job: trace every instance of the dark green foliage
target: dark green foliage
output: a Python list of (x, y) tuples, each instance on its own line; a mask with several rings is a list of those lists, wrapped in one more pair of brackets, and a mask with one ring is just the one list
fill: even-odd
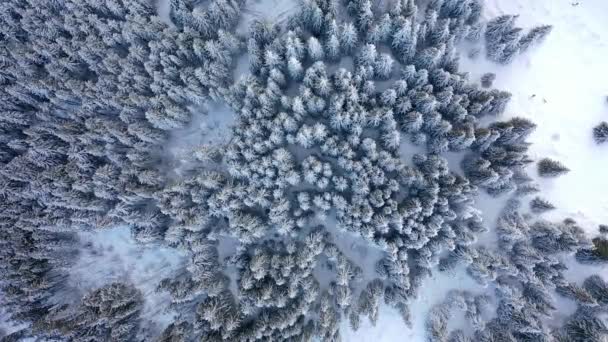
[(192, 327), (190, 323), (182, 321), (183, 322), (174, 322), (169, 325), (161, 334), (158, 339), (159, 342), (173, 342), (186, 341), (192, 333)]
[(537, 27), (533, 28), (530, 32), (522, 37), (519, 43), (520, 52), (524, 52), (530, 48), (530, 47), (538, 44), (545, 40), (546, 38), (551, 32), (553, 28), (550, 24)]
[(538, 44), (544, 40), (552, 30), (552, 26), (548, 25), (541, 26), (534, 28), (524, 35), (522, 35), (522, 29), (515, 26), (515, 22), (518, 16), (514, 15), (504, 15), (491, 20), (487, 25), (485, 34), (486, 54), (489, 59), (501, 64), (508, 64), (513, 61), (517, 54), (524, 52), (534, 45)]
[(471, 340), (470, 338), (465, 335), (463, 331), (459, 330), (455, 330), (457, 331), (452, 331), (449, 336), (447, 341), (450, 342), (470, 342)]
[(596, 299), (590, 294), (586, 288), (577, 286), (578, 285), (570, 283), (562, 285), (556, 287), (556, 291), (558, 294), (571, 299), (575, 301), (581, 305), (596, 305), (597, 303)]
[(597, 254), (601, 257), (605, 259), (608, 259), (608, 239), (598, 237), (598, 238), (593, 239), (593, 243), (597, 252)]

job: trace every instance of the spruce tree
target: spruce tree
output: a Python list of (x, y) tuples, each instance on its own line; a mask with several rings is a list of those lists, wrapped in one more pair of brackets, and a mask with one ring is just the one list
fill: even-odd
[(570, 170), (559, 162), (548, 158), (544, 158), (537, 163), (537, 167), (539, 176), (547, 178), (556, 177), (563, 175), (569, 172)]

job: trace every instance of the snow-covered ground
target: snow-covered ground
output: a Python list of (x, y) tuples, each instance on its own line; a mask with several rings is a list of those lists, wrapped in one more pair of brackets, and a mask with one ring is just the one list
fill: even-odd
[(190, 124), (186, 127), (172, 132), (168, 145), (169, 152), (178, 157), (182, 153), (191, 153), (191, 150), (202, 145), (210, 145), (217, 146), (229, 142), (231, 135), (231, 129), (236, 119), (236, 115), (227, 105), (212, 103), (206, 108), (192, 109), (192, 119)]
[(161, 19), (164, 22), (172, 26), (172, 22), (170, 18), (170, 14), (171, 10), (170, 8), (170, 4), (168, 0), (156, 0), (156, 4), (158, 11), (158, 15)]

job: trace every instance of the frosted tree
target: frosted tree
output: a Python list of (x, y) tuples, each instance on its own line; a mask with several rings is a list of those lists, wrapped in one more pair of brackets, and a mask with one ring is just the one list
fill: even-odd
[(486, 42), (486, 52), (489, 59), (496, 61), (500, 61), (508, 44), (515, 44), (519, 41), (517, 36), (509, 36), (510, 40), (505, 39), (509, 32), (514, 29), (514, 22), (517, 17), (512, 15), (503, 15), (492, 20), (487, 24), (485, 36)]
[(391, 56), (387, 54), (381, 54), (378, 58), (375, 63), (375, 67), (376, 75), (381, 79), (389, 79), (392, 75), (394, 62)]
[(57, 329), (67, 338), (78, 340), (127, 340), (134, 339), (137, 335), (140, 323), (140, 316), (143, 304), (142, 294), (131, 286), (120, 283), (111, 283), (86, 295), (74, 312), (57, 312), (52, 314), (49, 324), (51, 329)]
[(580, 307), (571, 317), (569, 317), (564, 326), (558, 333), (558, 339), (570, 341), (600, 341), (604, 339), (608, 336), (608, 329), (602, 319), (598, 317), (599, 313), (597, 309), (591, 308)]
[(519, 49), (523, 52), (529, 49), (530, 47), (540, 43), (546, 39), (546, 38), (551, 32), (553, 28), (549, 25), (545, 25), (534, 28), (528, 33), (522, 37), (519, 43)]

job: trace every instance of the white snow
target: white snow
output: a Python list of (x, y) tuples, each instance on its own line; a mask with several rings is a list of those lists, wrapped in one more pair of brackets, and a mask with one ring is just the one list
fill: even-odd
[[(570, 173), (556, 179), (539, 179), (532, 164), (529, 174), (539, 180), (543, 196), (559, 208), (543, 216), (549, 220), (560, 220), (572, 216), (591, 234), (596, 234), (598, 223), (608, 224), (608, 145), (595, 145), (592, 136), (592, 128), (602, 121), (608, 121), (608, 64), (605, 60), (608, 55), (608, 0), (486, 0), (484, 17), (489, 18), (504, 14), (520, 14), (516, 25), (527, 28), (549, 23), (555, 27), (544, 43), (520, 56), (510, 65), (500, 66), (485, 60), (482, 54), (473, 61), (462, 54), (461, 69), (470, 72), (472, 80), (478, 80), (485, 72), (494, 72), (497, 76), (494, 87), (512, 92), (513, 98), (501, 120), (520, 115), (533, 120), (538, 126), (531, 138), (530, 156), (536, 160), (546, 157), (558, 160), (571, 169)], [(172, 313), (167, 310), (169, 295), (153, 292), (159, 281), (183, 267), (183, 256), (175, 250), (156, 246), (142, 248), (131, 236), (126, 226), (81, 235), (83, 242), (90, 242), (71, 271), (70, 280), (77, 292), (81, 294), (114, 281), (129, 281), (142, 291), (146, 300), (144, 316), (160, 329), (172, 319)], [(352, 331), (346, 319), (340, 324), (344, 341), (368, 341), (381, 342), (400, 341), (425, 342), (425, 322), (429, 309), (442, 301), (451, 289), (461, 289), (478, 293), (491, 291), (473, 281), (462, 268), (453, 274), (436, 272), (424, 282), (419, 297), (411, 303), (412, 328), (408, 328), (394, 309), (383, 304), (376, 327), (364, 318), (358, 331)], [(206, 144), (221, 145), (230, 140), (229, 132), (236, 115), (225, 107), (217, 106), (209, 109), (207, 114), (194, 115), (192, 125), (172, 135), (168, 149), (176, 160), (183, 158), (195, 147)], [(248, 0), (237, 31), (244, 33), (254, 19), (263, 19), (282, 25), (297, 9), (298, 0)], [(372, 269), (380, 254), (375, 251), (368, 253), (355, 240), (344, 234), (333, 232), (336, 245), (366, 272)], [(606, 280), (608, 274), (605, 267), (579, 265), (570, 257), (564, 259), (569, 267), (566, 277), (580, 284), (587, 275), (600, 273)], [(480, 194), (476, 203), (488, 225), (493, 226), (505, 201)], [(159, 16), (169, 24), (169, 0), (157, 0)], [(573, 310), (572, 303), (557, 296), (561, 320)], [(219, 248), (221, 260), (229, 256), (234, 247), (230, 240), (221, 240)], [(400, 154), (409, 161), (415, 150), (404, 137)], [(240, 57), (235, 79), (247, 71), (248, 58)], [(459, 171), (459, 155), (449, 155), (450, 168)], [(0, 309), (0, 325), (10, 332), (17, 328), (4, 321), (4, 312)], [(481, 242), (492, 243), (489, 234)]]
[(173, 23), (170, 18), (170, 13), (171, 11), (170, 4), (169, 0), (157, 0), (156, 4), (158, 13), (158, 15), (162, 21), (171, 26), (173, 26)]
[[(406, 163), (407, 165), (412, 166), (412, 159), (415, 154), (426, 154), (426, 147), (423, 145), (417, 145), (413, 144), (410, 140), (410, 135), (407, 135), (401, 132), (399, 151), (398, 149), (400, 159)], [(452, 166), (450, 162), (450, 167)]]

